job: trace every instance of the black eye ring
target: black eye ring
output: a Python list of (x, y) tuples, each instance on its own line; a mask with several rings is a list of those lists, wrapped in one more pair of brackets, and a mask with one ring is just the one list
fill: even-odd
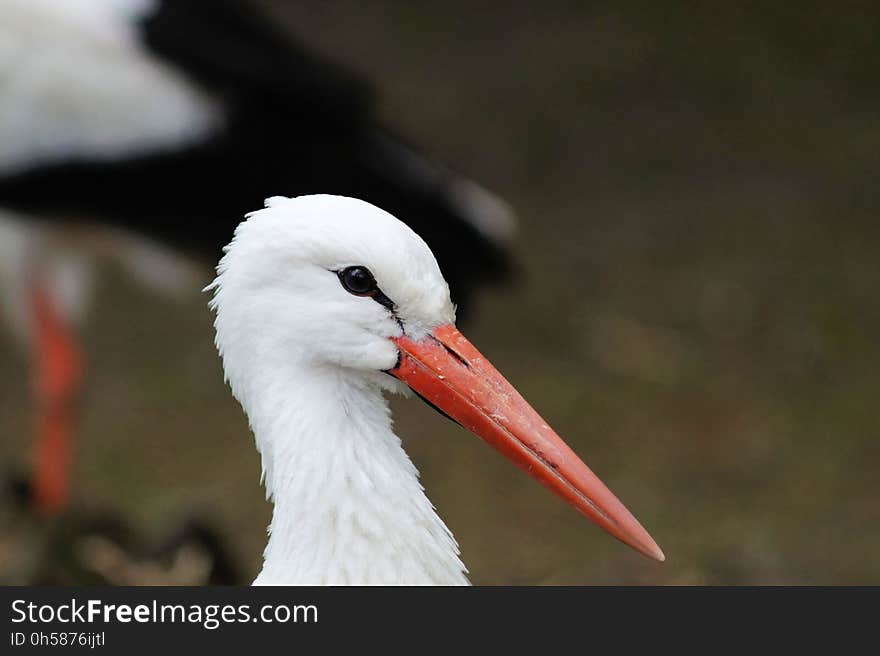
[(378, 286), (374, 277), (370, 271), (365, 267), (361, 266), (349, 266), (337, 272), (338, 277), (345, 290), (352, 294), (359, 296), (372, 296), (379, 292)]
[(371, 298), (381, 305), (385, 307), (393, 313), (396, 308), (395, 303), (381, 291), (372, 273), (365, 267), (357, 265), (344, 268), (336, 272), (337, 275), (344, 289), (353, 295), (367, 297)]

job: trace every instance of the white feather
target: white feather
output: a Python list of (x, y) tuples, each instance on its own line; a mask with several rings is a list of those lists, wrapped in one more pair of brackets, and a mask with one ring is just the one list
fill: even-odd
[[(241, 224), (219, 265), (211, 304), (216, 313), (216, 341), (232, 391), (247, 413), (262, 459), (267, 494), (275, 503), (263, 568), (255, 584), (467, 584), (457, 544), (425, 495), (416, 470), (393, 431), (384, 391), (397, 390), (402, 384), (384, 373), (397, 361), (397, 347), (389, 340), (403, 331), (415, 338), (455, 318), (448, 290), (432, 253), (420, 238), (396, 218), (360, 200), (329, 196), (307, 196), (291, 199), (275, 198)], [(395, 314), (370, 298), (354, 296), (343, 289), (334, 271), (354, 264), (368, 267), (382, 290), (396, 305)]]
[[(207, 138), (223, 123), (219, 107), (186, 79), (150, 54), (140, 43), (136, 22), (155, 9), (156, 0), (0, 0), (0, 175), (14, 174), (45, 164), (88, 159), (106, 160), (178, 147)], [(37, 275), (63, 318), (70, 323), (81, 319), (93, 291), (92, 259), (105, 244), (109, 252), (148, 286), (174, 295), (193, 283), (193, 268), (173, 253), (119, 230), (94, 241), (89, 252), (66, 242), (66, 229), (59, 231), (47, 222), (0, 209), (0, 303), (15, 333), (25, 339), (28, 333), (26, 275)]]
[(148, 52), (140, 43), (134, 19), (149, 11), (153, 3), (142, 0), (0, 0), (0, 174), (68, 160), (88, 159), (109, 160), (173, 148), (207, 138), (223, 122), (219, 106), (181, 75)]

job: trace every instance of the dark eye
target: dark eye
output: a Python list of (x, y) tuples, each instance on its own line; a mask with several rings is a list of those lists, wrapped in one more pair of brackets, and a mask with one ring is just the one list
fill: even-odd
[(339, 279), (343, 287), (349, 292), (356, 295), (367, 296), (375, 294), (378, 290), (377, 284), (371, 272), (366, 268), (362, 266), (350, 266), (338, 272)]

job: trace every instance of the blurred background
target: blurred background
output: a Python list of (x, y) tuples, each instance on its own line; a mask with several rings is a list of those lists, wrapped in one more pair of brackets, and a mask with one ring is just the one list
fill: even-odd
[[(475, 584), (880, 584), (880, 430), (876, 398), (880, 385), (880, 187), (876, 184), (880, 159), (880, 5), (772, 2), (734, 5), (578, 2), (509, 3), (287, 2), (247, 2), (304, 49), (339, 66), (371, 89), (374, 116), (424, 153), (497, 194), (516, 214), (516, 231), (497, 242), (509, 259), (501, 283), (469, 286), (464, 331), (634, 512), (667, 553), (667, 563), (656, 564), (615, 542), (466, 433), (415, 401), (394, 400), (396, 426), (432, 500), (458, 540)], [(260, 463), (244, 415), (223, 381), (203, 285), (211, 279), (211, 268), (187, 260), (185, 275), (195, 280), (174, 298), (145, 288), (112, 259), (101, 258), (88, 317), (76, 330), (88, 364), (78, 407), (70, 508), (54, 518), (27, 511), (27, 488), (15, 478), (28, 470), (35, 437), (31, 354), (12, 328), (0, 343), (0, 462), (11, 483), (0, 522), (0, 581), (201, 582), (209, 559), (222, 560), (229, 579), (248, 584), (258, 571), (271, 509), (259, 484)], [(99, 540), (70, 547), (83, 515), (93, 531), (112, 525)], [(180, 526), (192, 528), (199, 547), (180, 555)], [(108, 535), (122, 535), (141, 546), (122, 556)], [(91, 566), (61, 566), (86, 548)]]

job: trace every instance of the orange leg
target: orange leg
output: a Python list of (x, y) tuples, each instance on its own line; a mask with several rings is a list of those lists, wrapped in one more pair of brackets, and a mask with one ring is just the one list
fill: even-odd
[(55, 514), (61, 512), (69, 502), (74, 409), (82, 378), (82, 361), (80, 349), (72, 332), (65, 324), (46, 289), (40, 283), (31, 287), (30, 297), (34, 336), (37, 412), (37, 420), (33, 470), (34, 503), (43, 514)]

